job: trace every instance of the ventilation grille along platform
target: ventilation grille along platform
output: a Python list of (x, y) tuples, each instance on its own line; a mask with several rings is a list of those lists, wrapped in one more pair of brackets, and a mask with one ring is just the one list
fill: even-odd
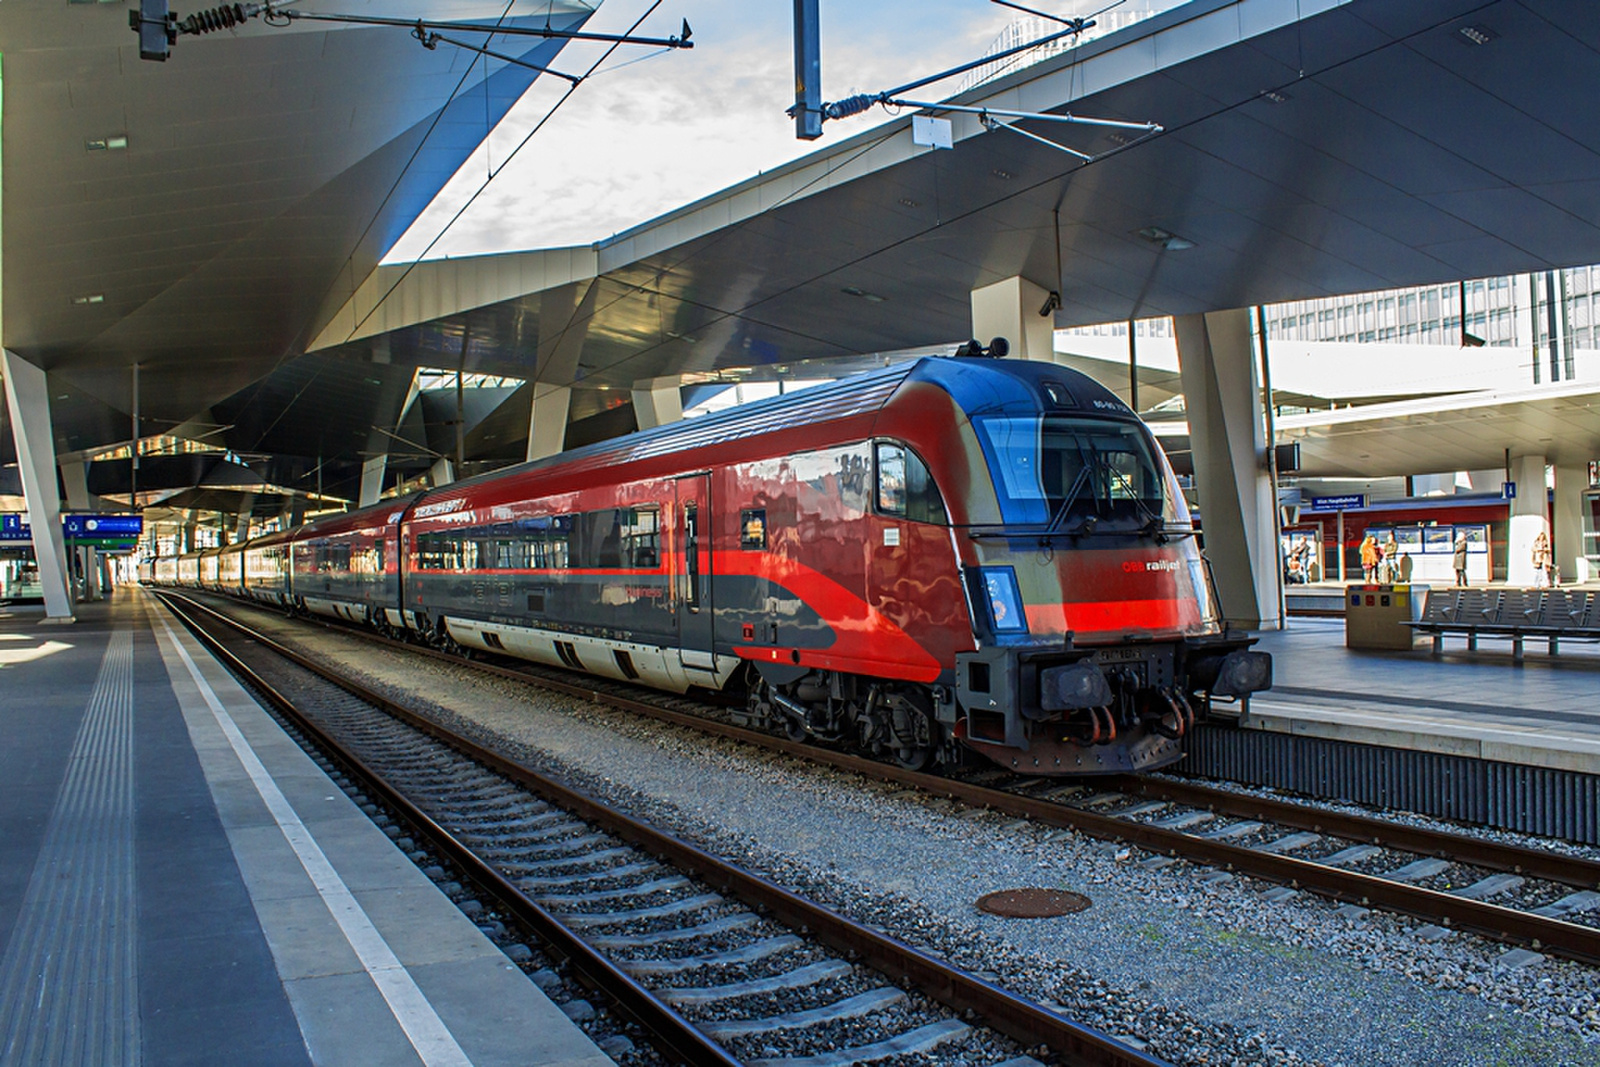
[(1181, 773), (1274, 788), (1329, 800), (1342, 800), (1590, 844), (1600, 844), (1600, 775), (1528, 766), (1444, 754), (1224, 726), (1201, 725), (1188, 737), (1186, 757), (1174, 769)]

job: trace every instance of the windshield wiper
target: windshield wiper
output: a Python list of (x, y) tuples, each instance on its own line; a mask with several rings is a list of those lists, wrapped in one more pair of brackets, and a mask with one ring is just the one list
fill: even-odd
[[(1043, 532), (1047, 536), (1058, 531), (1087, 480), (1095, 461), (1091, 460), (1081, 467), (1071, 486)], [(1091, 528), (1093, 523), (1085, 520)]]
[(1163, 516), (1151, 508), (1135, 490), (1132, 484), (1126, 476), (1115, 468), (1107, 465), (1109, 471), (1127, 492), (1129, 498), (1148, 520), (1139, 529), (1140, 536), (1150, 536), (1163, 543), (1172, 533), (1185, 532), (1191, 536), (1194, 532), (1192, 526), (1185, 531), (1181, 527), (1177, 530), (1168, 530)]

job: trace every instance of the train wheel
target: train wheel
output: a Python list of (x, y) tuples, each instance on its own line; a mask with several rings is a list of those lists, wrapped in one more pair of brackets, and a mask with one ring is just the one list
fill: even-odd
[(937, 752), (937, 726), (933, 719), (931, 704), (926, 695), (916, 690), (906, 690), (891, 696), (891, 707), (893, 740), (891, 746), (897, 764), (906, 770), (921, 771), (929, 767)]
[(897, 748), (895, 754), (895, 761), (902, 768), (913, 771), (921, 771), (927, 768), (932, 761), (935, 750), (932, 746), (920, 746)]
[(788, 740), (798, 743), (808, 740), (809, 733), (804, 723), (794, 717), (786, 715), (783, 718), (783, 734)]

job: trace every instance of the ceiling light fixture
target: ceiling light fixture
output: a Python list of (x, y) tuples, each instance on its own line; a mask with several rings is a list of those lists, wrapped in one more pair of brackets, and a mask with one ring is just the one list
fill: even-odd
[(909, 208), (914, 208), (919, 206), (918, 202), (908, 197), (902, 197), (897, 201), (902, 205)]
[(996, 168), (991, 170), (991, 174), (996, 177), (1003, 180), (1008, 180), (1014, 177), (1012, 173), (1002, 169)]
[(79, 296), (75, 296), (71, 298), (73, 305), (95, 305), (104, 303), (105, 298), (104, 294), (98, 293)]
[(1268, 89), (1262, 91), (1260, 95), (1264, 98), (1274, 103), (1282, 103), (1287, 102), (1290, 98), (1287, 94), (1274, 90)]
[(1194, 247), (1194, 242), (1173, 233), (1160, 227), (1154, 226), (1148, 226), (1135, 232), (1138, 236), (1169, 251), (1177, 251), (1189, 249)]
[(87, 139), (85, 143), (86, 151), (125, 150), (128, 146), (128, 139), (126, 135), (121, 134), (98, 138)]
[(855, 286), (847, 286), (841, 288), (841, 292), (847, 295), (860, 298), (873, 303), (880, 303), (885, 302), (886, 298), (878, 294), (863, 290)]
[(1457, 30), (1457, 34), (1464, 42), (1476, 46), (1486, 45), (1498, 36), (1494, 31), (1480, 24), (1464, 26)]

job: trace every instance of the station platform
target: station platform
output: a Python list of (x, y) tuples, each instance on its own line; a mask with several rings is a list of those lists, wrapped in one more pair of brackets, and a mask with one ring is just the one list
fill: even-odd
[(127, 589), (105, 602), (81, 605), (73, 625), (48, 625), (38, 608), (0, 608), (0, 916), (0, 1067), (117, 1064), (554, 1064), (601, 1067), (612, 1062), (431, 883), (152, 597)]
[(1477, 651), (1467, 653), (1458, 638), (1442, 655), (1433, 656), (1431, 638), (1419, 637), (1412, 652), (1346, 649), (1343, 617), (1290, 617), (1284, 630), (1263, 632), (1258, 647), (1274, 656), (1274, 687), (1252, 699), (1240, 727), (1587, 774), (1600, 775), (1600, 704), (1593, 698), (1600, 681), (1600, 645), (1564, 643), (1558, 656), (1540, 655), (1534, 643), (1522, 663), (1513, 662), (1510, 642), (1483, 638)]

